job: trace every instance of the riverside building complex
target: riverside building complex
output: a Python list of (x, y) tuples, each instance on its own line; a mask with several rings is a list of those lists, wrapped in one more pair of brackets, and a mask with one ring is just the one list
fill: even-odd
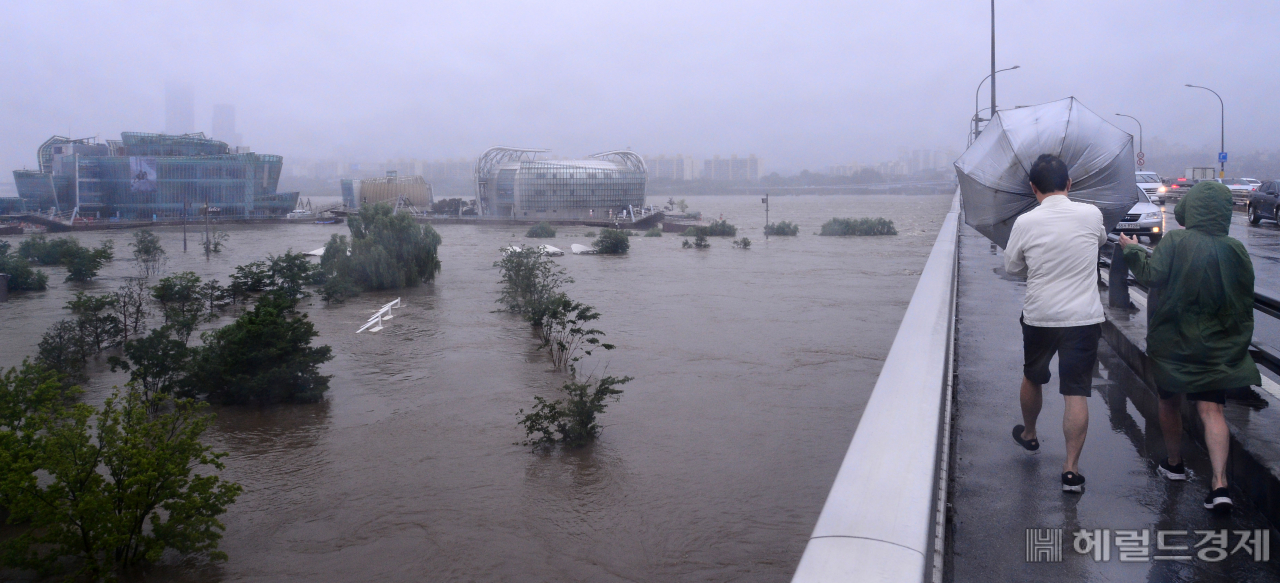
[(480, 215), (508, 217), (519, 219), (562, 219), (566, 220), (601, 219), (616, 215), (629, 208), (638, 208), (644, 206), (647, 172), (644, 160), (637, 154), (628, 150), (604, 152), (580, 160), (538, 159), (549, 150), (496, 147), (488, 150), (480, 157), (475, 166), (476, 196)]
[(96, 138), (72, 139), (60, 136), (49, 137), (37, 150), (38, 170), (14, 170), (15, 184), (27, 212), (51, 212), (89, 218), (152, 219), (202, 215), (207, 207), (209, 215), (233, 218), (284, 216), (295, 207), (299, 193), (277, 193), (283, 161), (282, 156), (253, 153), (246, 148), (230, 148), (226, 142), (209, 139), (199, 132), (177, 135), (123, 132), (120, 139), (98, 143)]

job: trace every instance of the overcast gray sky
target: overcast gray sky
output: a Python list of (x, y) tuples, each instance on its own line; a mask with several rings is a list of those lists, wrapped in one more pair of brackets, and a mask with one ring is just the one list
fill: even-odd
[[(829, 164), (894, 160), (900, 148), (962, 148), (977, 83), (989, 70), (989, 3), (982, 0), (838, 2), (541, 1), (355, 2), (247, 2), (14, 2), (0, 22), (0, 157), (6, 170), (34, 165), (35, 146), (52, 134), (118, 136), (120, 131), (162, 131), (165, 80), (188, 81), (195, 89), (197, 130), (210, 131), (212, 103), (233, 103), (244, 140), (257, 151), (290, 156), (356, 159), (473, 157), (490, 145), (548, 147), (565, 156), (628, 146), (642, 154), (759, 155), (769, 170), (823, 169)], [(1073, 95), (1099, 114), (1129, 113), (1143, 120), (1147, 137), (1217, 150), (1219, 105), (1210, 93), (1183, 87), (1187, 82), (1215, 87), (1226, 101), (1227, 150), (1275, 149), (1280, 128), (1280, 47), (1273, 30), (1280, 24), (1280, 1), (1231, 1), (997, 0), (998, 65), (1023, 67), (999, 76), (1000, 106), (1040, 103)], [(1120, 127), (1136, 133), (1128, 119), (1115, 118)]]

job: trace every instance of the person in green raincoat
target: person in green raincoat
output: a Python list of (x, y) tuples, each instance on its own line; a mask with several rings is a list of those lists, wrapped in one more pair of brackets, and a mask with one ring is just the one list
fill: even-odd
[(1175, 208), (1175, 219), (1186, 229), (1168, 231), (1150, 255), (1131, 238), (1121, 235), (1125, 261), (1138, 282), (1149, 287), (1157, 301), (1150, 315), (1147, 338), (1147, 353), (1155, 363), (1155, 374), (1160, 400), (1160, 422), (1168, 456), (1159, 463), (1158, 473), (1171, 480), (1186, 480), (1186, 471), (1180, 455), (1182, 427), (1180, 412), (1184, 397), (1195, 402), (1203, 423), (1213, 471), (1210, 495), (1205, 500), (1205, 508), (1227, 511), (1232, 506), (1225, 473), (1229, 447), (1229, 432), (1223, 413), (1225, 390), (1261, 384), (1260, 374), (1248, 351), (1254, 330), (1253, 309), (1254, 274), (1250, 256), (1239, 241), (1228, 236), (1233, 202), (1229, 189), (1220, 183), (1205, 181), (1194, 186)]

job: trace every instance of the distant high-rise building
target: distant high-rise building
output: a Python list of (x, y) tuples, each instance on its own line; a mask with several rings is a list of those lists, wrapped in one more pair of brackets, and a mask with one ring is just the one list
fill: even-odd
[(235, 112), (234, 106), (229, 104), (217, 104), (213, 106), (212, 127), (212, 138), (226, 143), (233, 148), (241, 145), (241, 138), (240, 134), (236, 133)]
[(165, 134), (178, 135), (195, 132), (194, 98), (191, 86), (184, 83), (168, 83), (166, 87)]
[(662, 155), (645, 159), (648, 173), (651, 178), (683, 181), (694, 180), (700, 177), (701, 164), (694, 158), (687, 158), (679, 153), (673, 158)]
[(718, 181), (757, 181), (759, 177), (759, 162), (755, 155), (744, 158), (739, 158), (735, 155), (728, 159), (722, 159), (717, 156), (704, 162), (703, 179)]

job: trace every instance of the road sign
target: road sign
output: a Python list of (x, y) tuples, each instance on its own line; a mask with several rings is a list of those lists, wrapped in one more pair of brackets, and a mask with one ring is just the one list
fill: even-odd
[(1137, 165), (1140, 167), (1144, 165), (1144, 153), (1142, 152), (1138, 152), (1136, 156), (1137, 160), (1136, 161)]
[(1218, 157), (1219, 164), (1220, 163), (1226, 163), (1228, 159), (1228, 155), (1227, 152), (1219, 152)]

